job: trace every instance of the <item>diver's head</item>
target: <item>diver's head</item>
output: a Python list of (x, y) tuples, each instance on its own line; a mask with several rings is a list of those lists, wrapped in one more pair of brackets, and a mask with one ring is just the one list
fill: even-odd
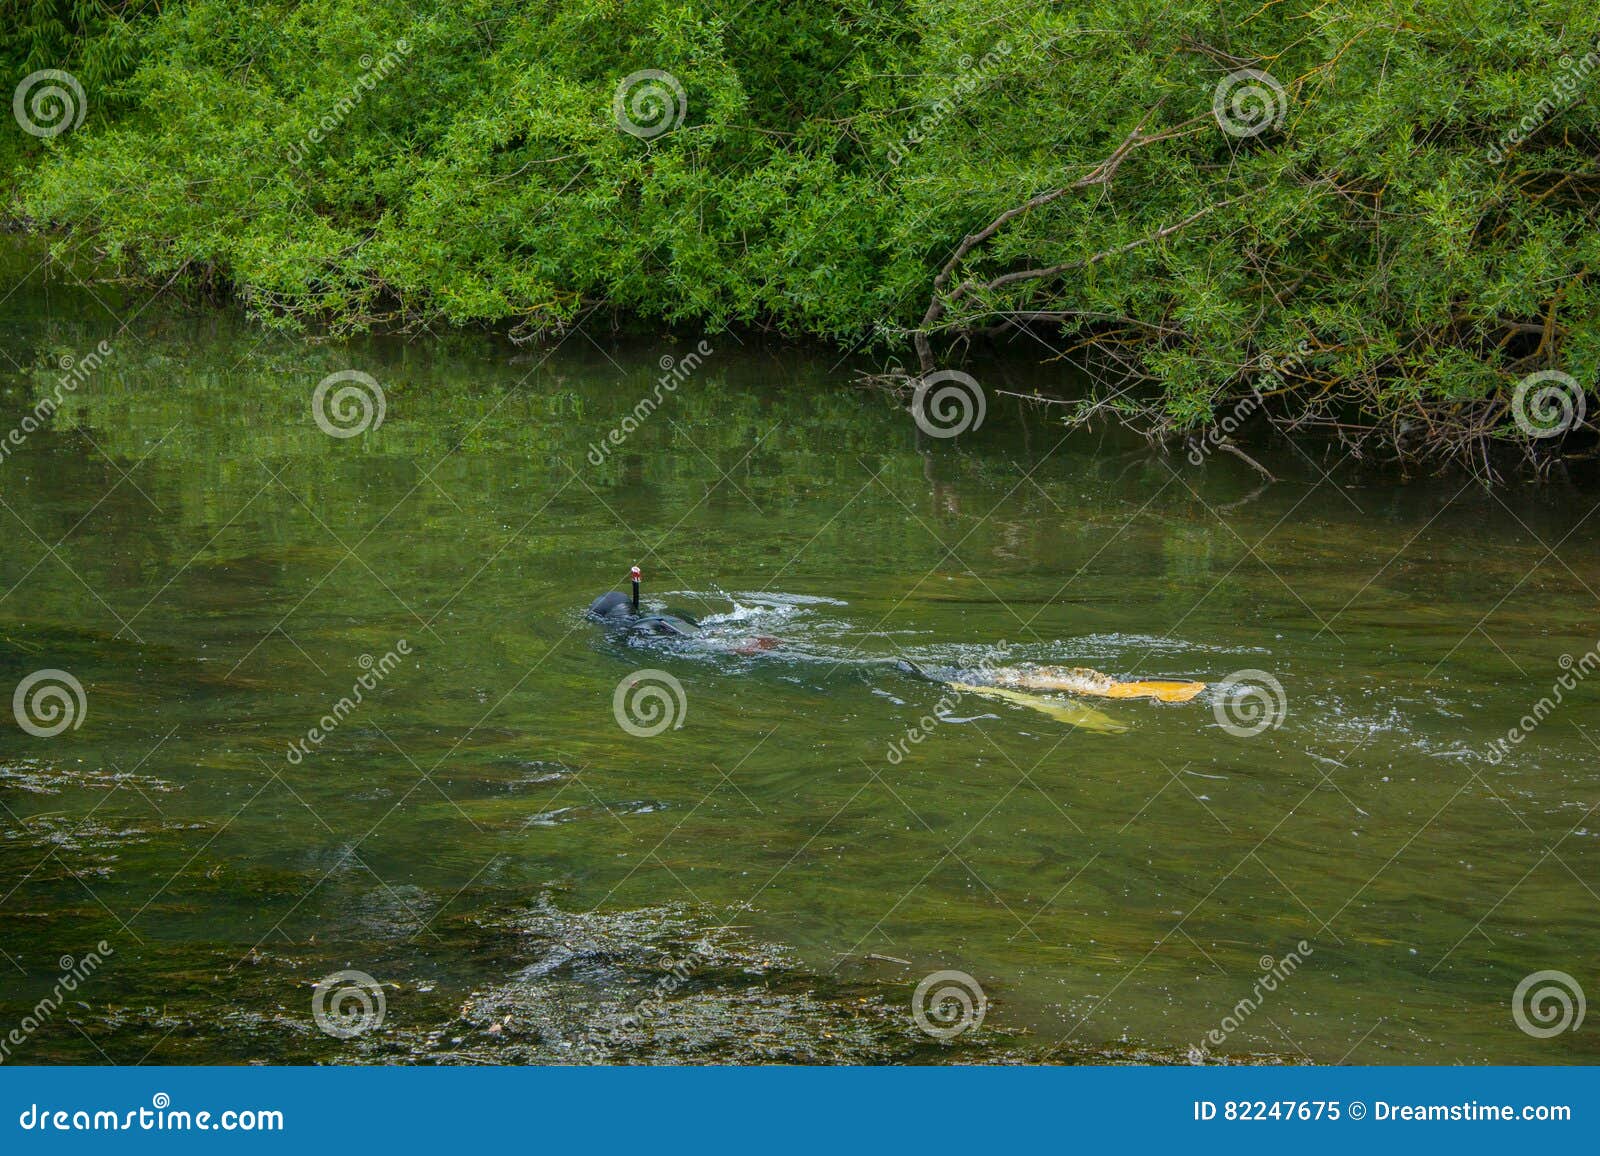
[(588, 608), (588, 615), (630, 635), (657, 635), (692, 636), (699, 633), (701, 628), (697, 620), (685, 612), (668, 610), (646, 615), (641, 612), (640, 596), (641, 576), (640, 566), (635, 565), (630, 569), (631, 598), (617, 591), (608, 592), (595, 599)]
[(636, 564), (630, 570), (631, 598), (616, 591), (611, 591), (601, 595), (592, 602), (587, 612), (590, 616), (603, 619), (619, 620), (638, 617), (640, 612), (640, 593), (641, 571)]

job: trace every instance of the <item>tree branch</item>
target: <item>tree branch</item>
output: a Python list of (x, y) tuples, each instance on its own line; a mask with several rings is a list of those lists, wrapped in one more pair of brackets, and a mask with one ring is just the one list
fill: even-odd
[(1014, 219), (1076, 191), (1109, 184), (1124, 160), (1139, 148), (1183, 134), (1208, 117), (1197, 117), (1162, 132), (1146, 134), (1145, 127), (1162, 105), (1159, 100), (1144, 115), (1117, 147), (1104, 159), (1074, 181), (1039, 194), (995, 217), (988, 225), (964, 238), (941, 268), (932, 284), (929, 305), (913, 337), (922, 374), (931, 373), (935, 365), (929, 334), (947, 314), (950, 307), (964, 295), (971, 283), (964, 282), (948, 300), (942, 296), (962, 263), (976, 248), (989, 240)]

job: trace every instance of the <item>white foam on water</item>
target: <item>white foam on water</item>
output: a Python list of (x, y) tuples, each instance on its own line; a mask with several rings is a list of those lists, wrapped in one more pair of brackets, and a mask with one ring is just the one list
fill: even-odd
[(944, 713), (935, 713), (941, 723), (960, 724), (967, 724), (985, 720), (998, 720), (1001, 716), (991, 713), (987, 713), (964, 717), (959, 717)]

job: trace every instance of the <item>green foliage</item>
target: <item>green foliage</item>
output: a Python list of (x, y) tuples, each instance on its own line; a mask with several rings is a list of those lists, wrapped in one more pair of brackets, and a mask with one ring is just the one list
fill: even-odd
[[(1436, 452), (1509, 433), (1508, 388), (1531, 368), (1560, 367), (1592, 387), (1600, 364), (1595, 106), (1600, 94), (1600, 13), (1558, 0), (1279, 1), (1250, 9), (1148, 0), (1033, 1), (1005, 11), (975, 0), (700, 3), (693, 0), (465, 0), (316, 0), (302, 4), (195, 0), (150, 7), (7, 0), (14, 17), (0, 45), (14, 75), (51, 61), (81, 71), (93, 114), (79, 130), (45, 142), (6, 136), (17, 214), (158, 283), (235, 286), (257, 317), (295, 327), (505, 323), (523, 335), (556, 334), (597, 307), (671, 326), (757, 325), (844, 342), (903, 344), (928, 307), (933, 278), (963, 238), (1031, 197), (1083, 177), (1137, 126), (1173, 136), (1132, 151), (1109, 182), (1064, 195), (1011, 221), (955, 268), (950, 287), (971, 283), (936, 326), (946, 338), (1041, 314), (1111, 365), (1160, 382), (1145, 420), (1164, 430), (1203, 426), (1230, 396), (1267, 381), (1295, 418), (1392, 437), (1420, 422)], [(611, 103), (621, 79), (644, 68), (670, 72), (687, 97), (683, 123), (647, 140), (619, 130)], [(1228, 135), (1212, 115), (1213, 89), (1234, 70), (1266, 70), (1282, 86), (1282, 121), (1253, 136)], [(1074, 269), (988, 286), (998, 276), (1066, 264)]]

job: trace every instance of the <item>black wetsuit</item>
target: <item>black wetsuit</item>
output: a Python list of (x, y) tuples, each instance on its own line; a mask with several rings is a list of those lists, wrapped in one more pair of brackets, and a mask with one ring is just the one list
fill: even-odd
[(635, 612), (631, 599), (624, 593), (613, 591), (596, 598), (587, 611), (590, 616), (629, 633), (651, 635), (691, 636), (699, 632), (699, 624), (687, 615), (675, 614), (658, 614), (640, 615)]

